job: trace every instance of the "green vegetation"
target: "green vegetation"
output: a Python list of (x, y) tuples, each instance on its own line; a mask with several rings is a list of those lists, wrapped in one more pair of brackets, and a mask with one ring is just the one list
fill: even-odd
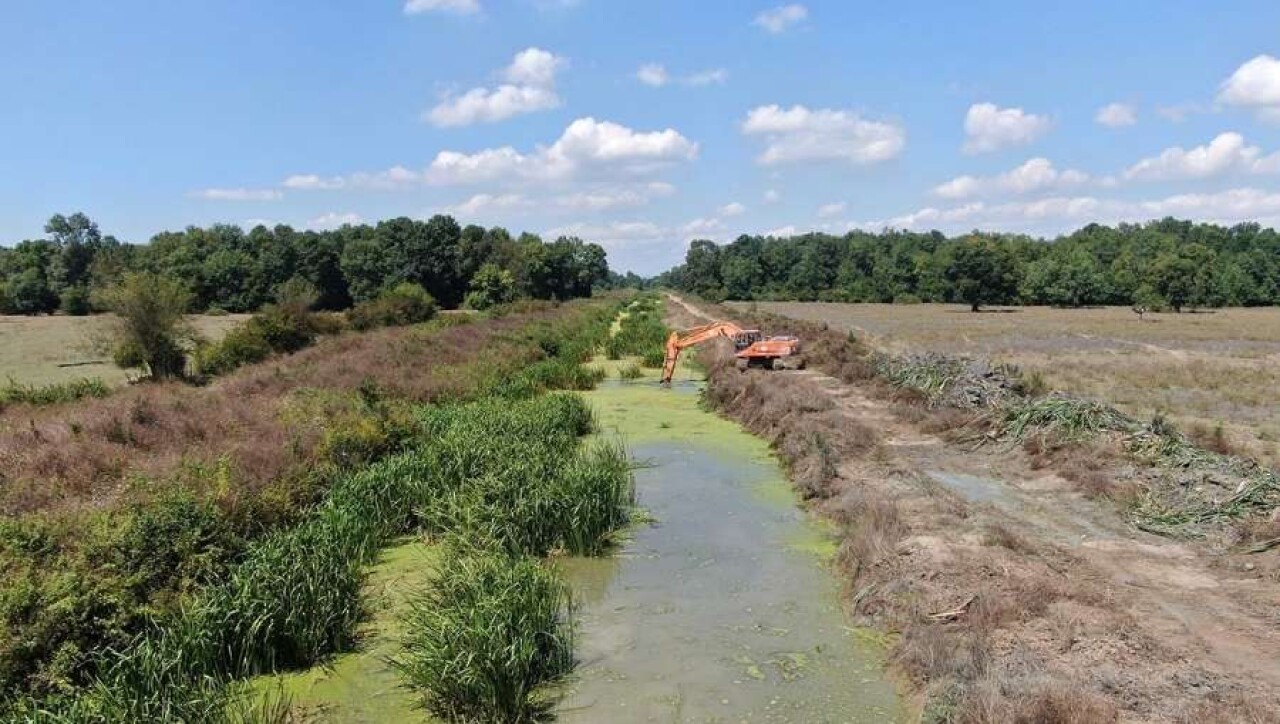
[(437, 308), (435, 301), (421, 286), (405, 282), (383, 291), (375, 298), (360, 303), (347, 312), (348, 320), (353, 329), (364, 330), (385, 326), (400, 326), (419, 323), (427, 321), (435, 315)]
[(74, 401), (85, 398), (103, 398), (111, 392), (108, 387), (100, 378), (84, 378), (64, 383), (55, 383), (44, 385), (24, 385), (11, 380), (0, 389), (0, 410), (12, 404), (47, 405)]
[(223, 224), (156, 234), (147, 245), (126, 244), (100, 232), (96, 224), (83, 214), (55, 215), (45, 227), (47, 238), (23, 241), (0, 251), (0, 313), (37, 314), (62, 310), (72, 315), (106, 307), (96, 293), (114, 286), (128, 273), (150, 272), (170, 280), (190, 293), (185, 311), (219, 310), (248, 313), (280, 300), (279, 291), (291, 280), (303, 280), (316, 290), (318, 310), (340, 310), (378, 298), (385, 291), (403, 283), (415, 284), (445, 308), (457, 307), (470, 292), (479, 308), (521, 297), (562, 300), (590, 296), (594, 287), (621, 284), (625, 279), (610, 274), (603, 248), (570, 236), (547, 243), (533, 233), (514, 237), (503, 228), (461, 227), (452, 217), (439, 215), (425, 221), (401, 218), (323, 232), (299, 231), (284, 225), (246, 230)]
[[(555, 550), (591, 554), (607, 549), (614, 530), (625, 523), (633, 501), (627, 457), (619, 446), (600, 443), (578, 450), (577, 438), (591, 428), (591, 412), (577, 396), (538, 394), (546, 389), (587, 387), (601, 375), (580, 367), (607, 333), (613, 306), (601, 304), (572, 314), (543, 316), (507, 329), (502, 364), (487, 365), (477, 349), (448, 372), (452, 387), (437, 406), (410, 405), (369, 384), (349, 394), (300, 391), (283, 413), (292, 425), (326, 421), (309, 487), (321, 502), (307, 509), (305, 496), (281, 500), (273, 523), (252, 497), (242, 498), (224, 462), (196, 474), (201, 485), (140, 498), (129, 513), (106, 510), (88, 517), (6, 518), (0, 529), (0, 613), (8, 624), (0, 638), (0, 717), (88, 721), (215, 720), (246, 706), (240, 678), (313, 665), (355, 645), (357, 625), (365, 615), (360, 593), (367, 568), (390, 541), (408, 532), (467, 539), (482, 557), (506, 557), (521, 571)], [(531, 688), (557, 668), (532, 662), (524, 670), (487, 668), (496, 712), (532, 707)], [(501, 609), (504, 591), (475, 589)], [(423, 682), (425, 699), (455, 698)], [(406, 656), (447, 657), (416, 646)], [(512, 689), (501, 681), (525, 681), (526, 685)]]
[(708, 241), (693, 241), (683, 264), (658, 278), (657, 282), (712, 299), (872, 302), (916, 301), (965, 303), (975, 309), (983, 305), (1014, 303), (1079, 307), (1086, 305), (1141, 305), (1149, 309), (1269, 305), (1280, 304), (1280, 233), (1249, 222), (1229, 227), (1170, 219), (1140, 225), (1124, 224), (1114, 227), (1094, 224), (1048, 242), (1022, 235), (977, 233), (949, 239), (939, 232), (918, 233), (891, 229), (877, 234), (855, 230), (843, 236), (813, 233), (791, 238), (744, 236), (724, 246)]
[(184, 347), (195, 341), (194, 330), (187, 324), (184, 316), (191, 296), (177, 281), (152, 273), (128, 273), (117, 285), (103, 292), (104, 306), (115, 313), (117, 321), (113, 357), (120, 368), (141, 367), (151, 379), (160, 380), (184, 376), (186, 369), (186, 355)]
[(567, 674), (573, 668), (572, 629), (567, 617), (570, 607), (568, 586), (551, 570), (531, 559), (512, 557), (502, 553), (457, 550), (446, 554), (450, 562), (425, 593), (412, 603), (405, 651), (396, 662), (409, 685), (422, 692), (424, 708), (449, 721), (531, 722), (545, 710), (546, 702), (537, 698), (537, 688)]

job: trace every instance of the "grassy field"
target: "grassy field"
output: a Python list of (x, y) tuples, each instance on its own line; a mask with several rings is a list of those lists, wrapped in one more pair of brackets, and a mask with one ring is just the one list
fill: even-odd
[[(129, 373), (112, 365), (109, 354), (97, 349), (97, 343), (107, 335), (111, 319), (110, 314), (85, 317), (55, 316), (0, 316), (0, 382), (10, 379), (22, 384), (37, 385), (65, 382), (86, 377), (99, 377), (112, 386), (125, 383)], [(246, 319), (251, 315), (231, 315), (215, 316), (193, 315), (189, 318), (199, 333), (211, 341), (217, 341), (234, 325)]]
[(1143, 322), (1128, 308), (1059, 309), (1040, 307), (1003, 309), (975, 314), (960, 306), (796, 303), (758, 303), (758, 309), (800, 319), (821, 321), (866, 335), (875, 346), (897, 352), (924, 350), (991, 358), (1040, 373), (1050, 388), (1109, 402), (1142, 419), (1162, 412), (1195, 437), (1212, 439), (1220, 425), (1227, 445), (1276, 465), (1280, 457), (1280, 308), (1228, 309), (1192, 314), (1148, 314)]

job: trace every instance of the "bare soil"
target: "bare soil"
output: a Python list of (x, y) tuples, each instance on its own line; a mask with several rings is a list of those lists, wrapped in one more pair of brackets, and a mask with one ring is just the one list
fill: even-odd
[[(1280, 722), (1280, 551), (1224, 555), (1134, 530), (1106, 497), (1084, 497), (1070, 458), (1056, 459), (1017, 447), (953, 442), (946, 431), (957, 423), (897, 399), (876, 380), (845, 382), (818, 371), (737, 373), (727, 361), (729, 350), (718, 349), (703, 357), (710, 366), (709, 402), (772, 441), (818, 509), (845, 527), (840, 562), (850, 606), (858, 618), (895, 634), (892, 653), (895, 668), (914, 688), (922, 720), (966, 722)], [(695, 306), (673, 298), (672, 323), (684, 324), (706, 315)], [(1116, 478), (1124, 471), (1101, 464), (1091, 474)]]

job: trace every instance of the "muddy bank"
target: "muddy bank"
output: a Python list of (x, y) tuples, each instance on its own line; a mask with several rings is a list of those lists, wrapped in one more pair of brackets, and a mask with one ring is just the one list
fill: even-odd
[(609, 382), (588, 396), (604, 429), (627, 439), (634, 457), (647, 465), (635, 473), (639, 499), (655, 523), (638, 527), (621, 552), (609, 559), (567, 559), (560, 563), (580, 596), (579, 669), (557, 712), (563, 721), (694, 721), (881, 722), (901, 719), (894, 687), (883, 676), (883, 646), (851, 628), (839, 602), (839, 585), (828, 569), (834, 545), (830, 532), (801, 510), (768, 446), (739, 427), (699, 408), (697, 374), (686, 369), (672, 389), (662, 389), (651, 379), (634, 383)]

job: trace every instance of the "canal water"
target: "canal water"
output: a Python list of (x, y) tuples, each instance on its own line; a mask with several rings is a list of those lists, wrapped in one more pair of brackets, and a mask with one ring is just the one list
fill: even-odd
[(901, 718), (894, 686), (884, 678), (882, 648), (871, 638), (851, 628), (839, 605), (837, 580), (827, 567), (834, 545), (829, 532), (798, 507), (780, 467), (763, 442), (729, 422), (698, 408), (698, 383), (687, 381), (665, 390), (650, 379), (627, 383), (609, 381), (588, 395), (605, 434), (621, 435), (642, 467), (635, 472), (639, 501), (653, 522), (636, 525), (628, 542), (612, 558), (560, 560), (577, 598), (579, 666), (557, 709), (558, 720), (573, 722), (887, 722)]

